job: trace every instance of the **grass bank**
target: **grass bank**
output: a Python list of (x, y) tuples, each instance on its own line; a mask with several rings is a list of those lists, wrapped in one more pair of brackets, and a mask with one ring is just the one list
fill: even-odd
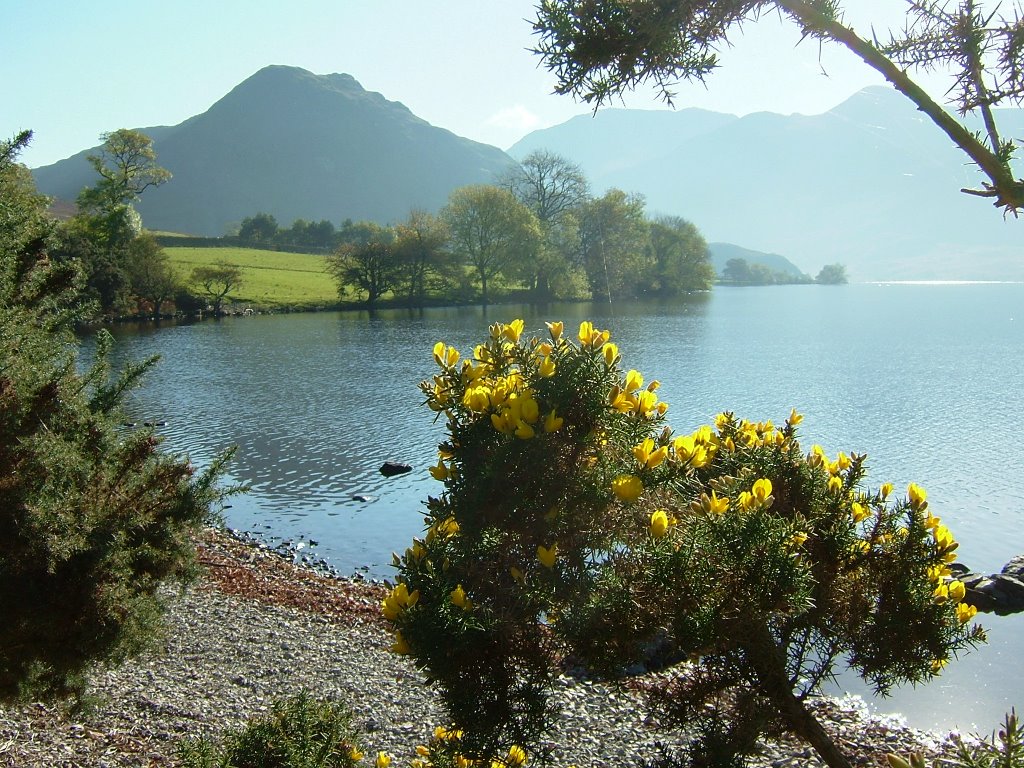
[(336, 305), (339, 300), (335, 281), (325, 270), (326, 261), (324, 255), (274, 251), (237, 247), (215, 248), (191, 247), (165, 247), (174, 269), (186, 280), (195, 267), (215, 265), (224, 262), (237, 266), (243, 272), (243, 282), (237, 291), (228, 295), (231, 303), (269, 310), (291, 309), (304, 310)]

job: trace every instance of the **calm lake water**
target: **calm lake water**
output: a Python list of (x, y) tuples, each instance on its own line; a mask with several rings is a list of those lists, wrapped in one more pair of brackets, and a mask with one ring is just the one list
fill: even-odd
[[(228, 524), (274, 541), (318, 541), (311, 551), (347, 574), (359, 568), (372, 577), (390, 577), (391, 551), (402, 551), (422, 529), (422, 501), (442, 487), (428, 475), (443, 428), (424, 406), (416, 384), (434, 373), (431, 347), (441, 339), (465, 352), (482, 339), (488, 323), (525, 317), (527, 328), (541, 334), (545, 320), (565, 320), (567, 331), (585, 318), (610, 329), (627, 366), (662, 381), (661, 398), (670, 403), (669, 422), (679, 431), (690, 431), (726, 408), (747, 419), (782, 421), (794, 406), (803, 413), (802, 444), (869, 454), (869, 484), (917, 482), (927, 489), (931, 505), (961, 542), (960, 559), (977, 572), (994, 572), (1024, 547), (1024, 284), (861, 284), (833, 287), (720, 288), (709, 294), (665, 304), (510, 306), (406, 312), (308, 314), (233, 318), (189, 325), (116, 327), (115, 362), (161, 354), (162, 361), (129, 403), (135, 420), (161, 422), (166, 449), (187, 453), (200, 465), (225, 446), (238, 446), (231, 478), (250, 484), (252, 491), (232, 501)], [(991, 730), (1013, 704), (1024, 708), (1024, 619), (1017, 617), (984, 617), (991, 644), (954, 662), (937, 682), (872, 704), (879, 711), (900, 711), (914, 726)], [(386, 480), (377, 470), (386, 459), (412, 464), (414, 472)], [(841, 686), (859, 694), (864, 689), (844, 677)]]

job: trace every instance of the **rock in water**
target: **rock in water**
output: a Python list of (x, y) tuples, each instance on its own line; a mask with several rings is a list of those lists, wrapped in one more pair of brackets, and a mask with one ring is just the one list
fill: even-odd
[(389, 477), (406, 473), (411, 471), (412, 467), (406, 464), (389, 461), (386, 461), (380, 468), (380, 473), (386, 477)]

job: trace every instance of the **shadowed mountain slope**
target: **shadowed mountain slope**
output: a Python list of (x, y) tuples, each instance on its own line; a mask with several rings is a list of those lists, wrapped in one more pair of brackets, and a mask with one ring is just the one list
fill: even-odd
[[(456, 186), (490, 182), (514, 161), (499, 149), (465, 139), (418, 118), (403, 105), (363, 89), (355, 79), (345, 74), (316, 75), (295, 67), (268, 66), (244, 81), (206, 111), (175, 126), (140, 129), (153, 138), (159, 164), (171, 171), (174, 178), (164, 186), (146, 192), (137, 206), (148, 228), (215, 236), (260, 210), (273, 214), (283, 226), (296, 219), (341, 221), (366, 219), (384, 223), (401, 220), (414, 208), (436, 211)], [(33, 172), (41, 192), (73, 201), (82, 187), (94, 183), (95, 177), (84, 158), (94, 148)]]

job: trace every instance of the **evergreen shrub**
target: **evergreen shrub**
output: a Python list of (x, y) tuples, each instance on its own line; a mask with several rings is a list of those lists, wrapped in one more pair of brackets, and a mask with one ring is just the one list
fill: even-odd
[(847, 766), (847, 760), (805, 703), (844, 661), (882, 693), (903, 682), (922, 683), (935, 676), (957, 652), (985, 639), (964, 599), (964, 585), (949, 576), (958, 543), (930, 508), (924, 490), (912, 483), (902, 497), (888, 483), (875, 490), (865, 488), (866, 456), (856, 454), (829, 456), (819, 445), (805, 451), (797, 437), (802, 417), (794, 410), (782, 424), (746, 421), (727, 411), (690, 433), (676, 433), (664, 422), (668, 407), (638, 370), (627, 370), (609, 334), (584, 321), (575, 340), (567, 339), (561, 323), (550, 323), (548, 339), (527, 338), (521, 320), (495, 325), (467, 359), (440, 341), (433, 350), (439, 374), (421, 384), (427, 406), (448, 424), (432, 474), (444, 488), (427, 502), (426, 531), (395, 563), (399, 579), (382, 610), (395, 629), (394, 652), (410, 655), (435, 684), (461, 738), (462, 754), (487, 758), (518, 744), (537, 747), (553, 717), (549, 688), (567, 658), (581, 661), (591, 673), (617, 679), (640, 666), (678, 665), (679, 673), (651, 680), (650, 707), (665, 726), (703, 724), (706, 744), (690, 752), (724, 764), (750, 753), (761, 736), (791, 731), (809, 741), (829, 766)]

